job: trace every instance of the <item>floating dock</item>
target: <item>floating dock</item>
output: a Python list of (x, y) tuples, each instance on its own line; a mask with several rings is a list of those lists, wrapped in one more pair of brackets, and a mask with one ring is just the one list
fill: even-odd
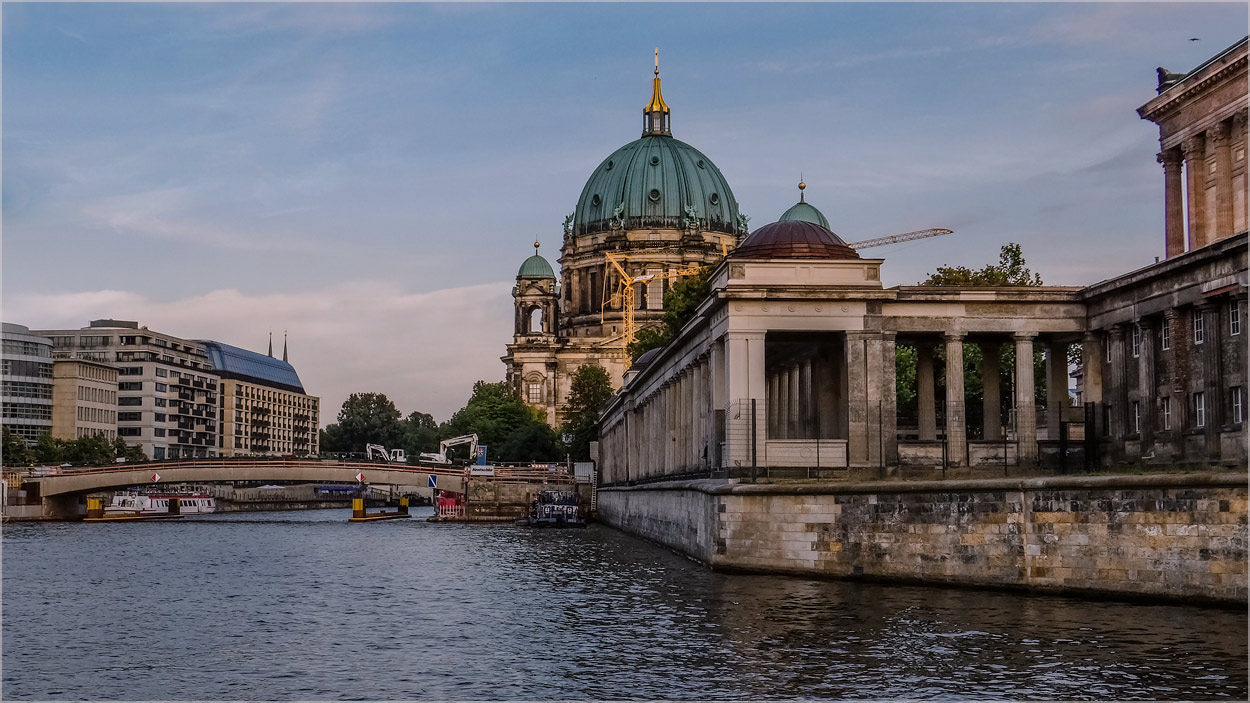
[(353, 523), (378, 521), (405, 518), (411, 517), (408, 508), (408, 498), (401, 498), (398, 510), (397, 512), (389, 512), (367, 513), (362, 498), (353, 498), (352, 502), (353, 512), (352, 516), (348, 521)]

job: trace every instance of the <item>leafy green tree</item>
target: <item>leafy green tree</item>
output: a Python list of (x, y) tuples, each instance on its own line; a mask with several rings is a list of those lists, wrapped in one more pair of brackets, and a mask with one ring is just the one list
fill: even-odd
[(919, 285), (932, 286), (1043, 286), (1040, 274), (1034, 274), (1026, 267), (1021, 245), (1013, 243), (1001, 246), (999, 264), (988, 264), (984, 267), (975, 271), (963, 266), (941, 266)]
[(39, 437), (32, 449), (35, 462), (41, 464), (59, 464), (65, 462), (65, 455), (64, 442), (49, 435), (44, 435)]
[(488, 446), (489, 456), (504, 461), (549, 460), (559, 457), (559, 444), (554, 432), (544, 421), (540, 412), (527, 406), (518, 394), (504, 382), (477, 381), (474, 385), (472, 394), (467, 404), (440, 427), (440, 437), (447, 438), (477, 433), (479, 443)]
[(34, 455), (25, 441), (22, 437), (9, 431), (8, 428), (0, 428), (0, 434), (2, 434), (3, 454), (1, 458), (4, 466), (25, 466), (31, 464), (34, 460)]
[(122, 437), (114, 438), (113, 447), (114, 458), (123, 458), (130, 462), (138, 462), (145, 461), (148, 459), (139, 445), (128, 445)]
[(589, 443), (597, 438), (597, 426), (600, 413), (614, 395), (610, 375), (598, 364), (586, 364), (578, 368), (571, 378), (569, 399), (566, 409), (566, 419), (561, 429), (561, 433), (567, 442), (568, 454), (575, 460), (589, 460)]
[(405, 450), (409, 457), (416, 457), (422, 452), (432, 452), (437, 449), (439, 441), (438, 426), (432, 415), (413, 411), (401, 422), (402, 432), (402, 438), (400, 444)]
[[(334, 448), (326, 451), (364, 452), (366, 444), (381, 444), (389, 449), (399, 445), (403, 434), (399, 411), (391, 400), (381, 393), (353, 393), (344, 402), (337, 417), (337, 425), (332, 438)], [(327, 435), (332, 434), (327, 427)]]

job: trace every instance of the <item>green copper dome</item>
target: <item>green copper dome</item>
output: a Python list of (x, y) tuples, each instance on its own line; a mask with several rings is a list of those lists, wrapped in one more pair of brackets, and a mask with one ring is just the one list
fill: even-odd
[(831, 229), (828, 221), (822, 213), (815, 207), (805, 202), (803, 191), (807, 185), (801, 181), (798, 186), (800, 191), (800, 201), (790, 208), (779, 218), (778, 222), (791, 221), (801, 221), (816, 224), (826, 229)]
[(598, 166), (585, 185), (574, 213), (574, 233), (583, 234), (613, 229), (668, 228), (687, 228), (694, 226), (704, 230), (734, 234), (741, 232), (738, 205), (728, 184), (715, 164), (695, 148), (670, 136), (659, 134), (649, 134), (618, 149)]
[(536, 253), (525, 260), (518, 271), (517, 278), (538, 279), (555, 279), (556, 277), (552, 267), (546, 259)]
[(815, 207), (804, 202), (800, 202), (788, 209), (779, 219), (779, 221), (802, 221), (819, 225), (827, 229), (830, 228), (828, 221), (822, 213)]

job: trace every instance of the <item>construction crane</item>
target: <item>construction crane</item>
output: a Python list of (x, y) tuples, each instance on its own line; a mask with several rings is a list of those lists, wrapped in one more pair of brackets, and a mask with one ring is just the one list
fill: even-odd
[(449, 448), (463, 444), (469, 444), (469, 455), (471, 459), (475, 456), (477, 448), (478, 437), (475, 433), (444, 440), (440, 442), (438, 453), (419, 453), (419, 460), (433, 463), (444, 464), (449, 464), (452, 462), (446, 456)]
[(856, 250), (915, 240), (926, 238), (952, 234), (953, 230), (942, 228), (931, 228), (922, 230), (893, 235), (856, 242), (848, 243), (849, 247)]
[(634, 286), (640, 283), (646, 284), (658, 280), (673, 279), (696, 274), (705, 267), (701, 265), (694, 265), (658, 273), (649, 273), (635, 276), (628, 273), (622, 264), (629, 260), (626, 256), (607, 252), (604, 257), (616, 270), (620, 279), (617, 291), (608, 296), (608, 287), (604, 286), (604, 298), (601, 308), (601, 323), (605, 313), (613, 306), (619, 306), (622, 313), (622, 347), (627, 347), (633, 340), (635, 331), (634, 316), (635, 299)]

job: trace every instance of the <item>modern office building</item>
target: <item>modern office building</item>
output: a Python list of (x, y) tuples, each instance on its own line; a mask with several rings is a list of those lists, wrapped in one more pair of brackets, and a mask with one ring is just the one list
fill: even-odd
[(319, 398), (306, 394), (296, 371), (288, 362), (285, 346), (282, 360), (219, 342), (201, 341), (215, 374), (220, 378), (219, 413), (221, 424), (218, 449), (221, 455), (317, 456), (319, 449)]
[(55, 358), (53, 372), (54, 379), (53, 394), (52, 436), (60, 439), (71, 440), (91, 436), (102, 436), (111, 441), (117, 437), (117, 408), (118, 369), (107, 363), (85, 359), (67, 358)]
[(149, 458), (156, 460), (216, 456), (218, 451), (218, 380), (201, 345), (193, 341), (150, 330), (134, 321), (104, 319), (91, 321), (88, 327), (75, 330), (43, 330), (38, 333), (51, 338), (53, 355), (59, 358), (98, 361), (117, 368), (117, 434), (129, 444), (138, 445)]
[(52, 340), (19, 324), (2, 323), (3, 342), (2, 369), (0, 373), (0, 424), (10, 432), (20, 436), (32, 445), (41, 437), (52, 432), (53, 378)]

